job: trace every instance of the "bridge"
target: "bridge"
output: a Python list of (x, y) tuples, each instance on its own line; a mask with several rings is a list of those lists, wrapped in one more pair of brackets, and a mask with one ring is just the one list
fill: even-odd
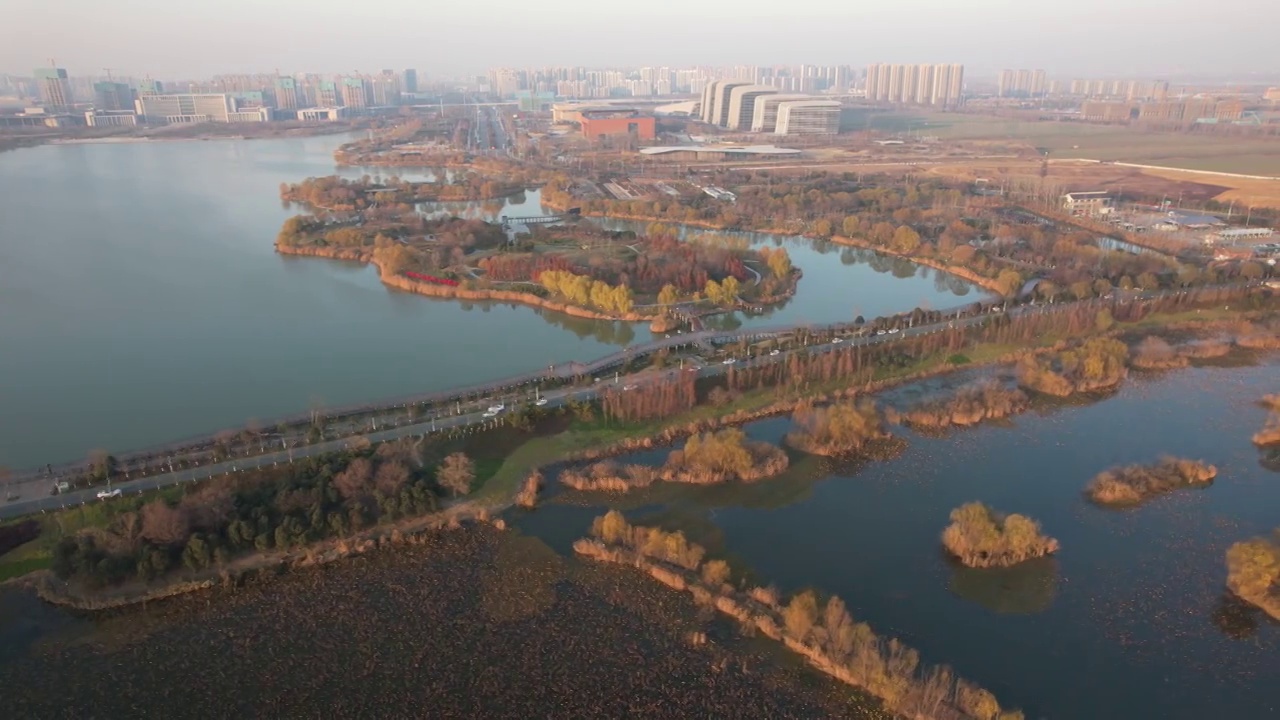
[(575, 217), (580, 216), (580, 208), (573, 207), (563, 213), (551, 215), (527, 216), (503, 216), (499, 218), (501, 224), (504, 230), (508, 229), (514, 225), (550, 224), (555, 223), (562, 222), (570, 217)]

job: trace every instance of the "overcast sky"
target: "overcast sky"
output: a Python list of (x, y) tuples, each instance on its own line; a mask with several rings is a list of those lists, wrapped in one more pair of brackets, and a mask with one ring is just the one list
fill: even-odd
[(588, 65), (595, 66), (777, 64), (865, 64), (873, 62), (960, 62), (972, 78), (1005, 67), (1044, 68), (1053, 76), (1175, 76), (1280, 72), (1280, 0), (875, 0), (637, 0), (633, 2), (576, 0), (147, 0), (0, 0), (0, 71), (26, 75), (52, 58), (74, 75), (102, 74), (104, 67), (123, 75), (184, 79), (239, 72), (344, 72), (415, 67), (435, 77), (477, 73), (494, 66)]

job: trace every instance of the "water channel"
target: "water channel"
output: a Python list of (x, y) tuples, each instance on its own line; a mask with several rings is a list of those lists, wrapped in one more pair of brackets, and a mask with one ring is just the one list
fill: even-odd
[[(76, 459), (95, 447), (121, 452), (328, 405), (342, 405), (478, 383), (569, 360), (589, 360), (650, 336), (645, 326), (583, 320), (515, 305), (442, 301), (390, 291), (380, 284), (372, 268), (325, 260), (281, 257), (271, 244), (283, 220), (293, 213), (278, 200), (279, 184), (335, 172), (331, 153), (344, 136), (269, 140), (50, 145), (0, 154), (0, 324), (0, 465), (22, 468)], [(725, 317), (727, 326), (827, 321), (908, 310), (918, 305), (947, 307), (975, 299), (969, 284), (912, 264), (779, 238), (805, 273), (798, 295), (785, 306), (756, 317)], [(541, 215), (536, 190), (500, 203), (450, 204), (449, 211), (462, 215)], [(341, 174), (428, 178), (431, 171), (396, 168), (345, 168)]]
[[(794, 453), (792, 469), (779, 478), (746, 486), (662, 487), (623, 497), (563, 492), (532, 513), (518, 513), (516, 526), (564, 552), (607, 507), (619, 507), (635, 521), (682, 530), (761, 582), (775, 582), (786, 594), (808, 587), (845, 598), (854, 617), (917, 648), (926, 662), (943, 663), (1026, 710), (1028, 718), (1264, 718), (1280, 713), (1280, 624), (1225, 594), (1225, 550), (1235, 541), (1268, 533), (1279, 524), (1280, 476), (1264, 467), (1250, 437), (1264, 423), (1265, 411), (1255, 403), (1264, 392), (1274, 392), (1279, 363), (1274, 358), (1259, 367), (1197, 369), (1132, 378), (1114, 398), (1041, 407), (1010, 421), (931, 438), (903, 431), (909, 447), (898, 459), (852, 466)], [(1006, 570), (970, 570), (943, 557), (938, 539), (951, 509), (972, 499), (1031, 516), (1063, 544), (1059, 555)], [(1118, 464), (1150, 462), (1165, 454), (1204, 459), (1221, 470), (1212, 487), (1165, 496), (1137, 509), (1120, 511), (1097, 508), (1084, 501), (1081, 490), (1096, 473)], [(791, 420), (779, 417), (745, 427), (752, 438), (779, 443)], [(661, 463), (666, 450), (619, 458), (619, 462)]]

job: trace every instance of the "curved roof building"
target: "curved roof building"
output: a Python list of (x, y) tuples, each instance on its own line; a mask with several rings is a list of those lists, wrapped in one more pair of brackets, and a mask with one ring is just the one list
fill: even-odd
[(721, 126), (733, 130), (749, 130), (753, 121), (755, 103), (764, 96), (777, 94), (777, 89), (770, 86), (758, 85), (742, 85), (730, 89), (728, 107)]
[(785, 101), (813, 99), (812, 96), (800, 94), (774, 94), (757, 98), (754, 104), (753, 116), (750, 129), (754, 132), (773, 132), (776, 126), (777, 113), (779, 104)]
[(705, 122), (723, 127), (727, 126), (729, 113), (730, 93), (736, 88), (750, 85), (750, 83), (739, 81), (722, 81), (711, 82), (704, 91), (702, 120)]
[(779, 135), (817, 134), (835, 134), (839, 131), (840, 109), (840, 102), (831, 100), (799, 100), (779, 103), (776, 126), (774, 132)]

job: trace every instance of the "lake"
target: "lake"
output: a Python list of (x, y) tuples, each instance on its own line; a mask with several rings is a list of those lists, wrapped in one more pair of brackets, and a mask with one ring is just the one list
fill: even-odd
[[(379, 283), (373, 268), (325, 260), (280, 257), (271, 246), (283, 220), (293, 213), (278, 200), (279, 184), (335, 172), (331, 153), (344, 136), (270, 140), (51, 145), (0, 154), (0, 369), (0, 465), (22, 468), (74, 460), (96, 447), (121, 452), (320, 407), (357, 403), (478, 383), (569, 360), (590, 360), (650, 336), (646, 326), (584, 320), (513, 305), (443, 301), (390, 291)], [(943, 308), (972, 300), (968, 283), (877, 256), (854, 257), (789, 240), (794, 263), (806, 272), (796, 299), (757, 318), (724, 318), (725, 323), (819, 322), (908, 310), (921, 303)], [(512, 215), (537, 214), (537, 193), (531, 192), (504, 202), (448, 208), (460, 214), (495, 211)], [(430, 173), (401, 168), (349, 169), (343, 175), (379, 174), (418, 179)]]
[[(748, 486), (666, 487), (610, 501), (637, 521), (679, 528), (763, 582), (774, 582), (787, 594), (808, 587), (844, 597), (854, 618), (918, 648), (925, 662), (946, 663), (1034, 718), (1263, 718), (1280, 713), (1280, 625), (1225, 594), (1225, 550), (1235, 541), (1264, 534), (1280, 524), (1280, 477), (1264, 468), (1250, 438), (1264, 423), (1265, 411), (1255, 403), (1264, 392), (1274, 392), (1280, 366), (1274, 359), (1258, 367), (1190, 370), (1134, 377), (1114, 397), (1091, 403), (1054, 403), (1008, 421), (930, 438), (901, 430), (909, 444), (900, 458), (856, 467), (796, 454), (790, 471), (779, 478)], [(1057, 556), (1001, 571), (960, 568), (942, 555), (939, 538), (951, 509), (972, 499), (1035, 518), (1063, 545)], [(1083, 500), (1082, 489), (1095, 474), (1114, 465), (1152, 462), (1165, 453), (1215, 463), (1221, 472), (1211, 487), (1163, 496), (1140, 508), (1120, 511), (1096, 507)], [(532, 513), (517, 514), (516, 526), (563, 552), (605, 508), (598, 496), (565, 492)], [(779, 417), (746, 426), (752, 437), (779, 443), (791, 420)], [(649, 451), (618, 462), (660, 462), (666, 452)]]

